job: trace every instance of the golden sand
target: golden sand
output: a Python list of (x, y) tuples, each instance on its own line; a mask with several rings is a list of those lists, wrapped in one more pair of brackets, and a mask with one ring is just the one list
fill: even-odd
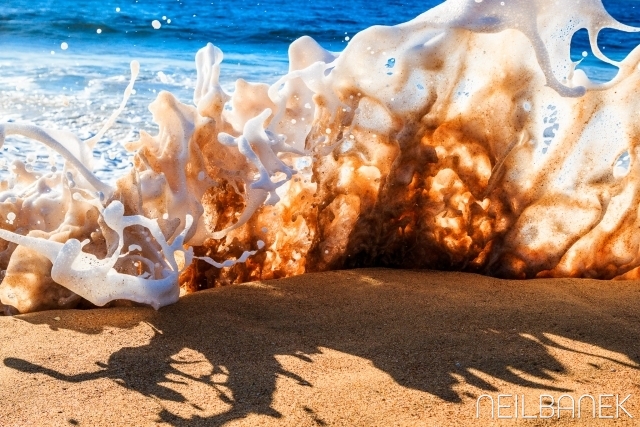
[[(640, 419), (640, 283), (565, 279), (522, 281), (508, 281), (468, 274), (420, 271), (370, 269), (309, 274), (293, 278), (218, 288), (188, 295), (175, 304), (156, 311), (145, 308), (55, 311), (0, 318), (0, 378), (1, 426), (203, 425), (286, 426), (343, 425), (353, 426), (584, 425), (632, 425)], [(582, 411), (582, 418), (571, 419), (571, 411), (562, 412), (560, 420), (523, 420), (519, 409), (519, 419), (492, 420), (488, 404), (481, 406), (480, 420), (475, 417), (478, 396), (525, 395), (525, 416), (539, 415), (539, 395), (561, 396), (606, 395), (632, 396), (623, 406), (635, 419), (621, 412), (618, 419), (593, 419), (590, 409)], [(514, 416), (513, 399), (502, 398), (501, 416)], [(615, 409), (603, 408), (602, 416), (615, 416)], [(605, 406), (615, 402), (615, 397), (603, 397)]]

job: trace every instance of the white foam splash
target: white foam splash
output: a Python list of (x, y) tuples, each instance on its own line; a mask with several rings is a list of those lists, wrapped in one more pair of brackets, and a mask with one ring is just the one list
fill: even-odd
[[(17, 244), (1, 246), (7, 274), (0, 288), (0, 302), (20, 312), (67, 306), (75, 294), (99, 306), (121, 298), (159, 307), (177, 301), (180, 277), (196, 259), (220, 269), (238, 268), (262, 251), (264, 256), (243, 270), (246, 277), (273, 277), (349, 265), (350, 259), (392, 260), (408, 240), (419, 249), (403, 255), (397, 265), (467, 268), (512, 277), (543, 275), (614, 277), (632, 273), (640, 265), (639, 240), (634, 230), (640, 181), (633, 95), (638, 84), (639, 48), (620, 63), (607, 58), (596, 45), (601, 28), (637, 31), (610, 18), (599, 0), (549, 2), (541, 0), (449, 0), (413, 20), (394, 27), (375, 26), (352, 37), (342, 54), (329, 53), (307, 36), (290, 45), (290, 71), (271, 86), (238, 80), (231, 96), (219, 84), (222, 51), (210, 44), (196, 54), (197, 80), (192, 105), (182, 104), (170, 92), (161, 92), (149, 108), (160, 131), (154, 137), (141, 130), (140, 139), (126, 146), (134, 154), (134, 167), (113, 185), (102, 182), (93, 172), (92, 149), (124, 109), (140, 67), (135, 61), (122, 103), (95, 136), (85, 141), (67, 132), (14, 123), (0, 124), (0, 144), (10, 135), (20, 134), (49, 147), (64, 158), (64, 170), (39, 175), (15, 161), (13, 178), (0, 184), (0, 238)], [(572, 34), (586, 27), (595, 57), (620, 69), (614, 80), (603, 84), (591, 82), (569, 57)], [(589, 247), (600, 247), (600, 256), (591, 256)], [(28, 270), (45, 258), (51, 264)], [(378, 232), (363, 238), (364, 229)]]

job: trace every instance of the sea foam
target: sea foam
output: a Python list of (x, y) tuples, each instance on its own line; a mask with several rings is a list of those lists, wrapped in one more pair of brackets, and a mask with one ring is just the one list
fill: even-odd
[[(57, 152), (63, 158), (63, 169), (42, 173), (17, 160), (11, 164), (12, 175), (0, 184), (0, 268), (5, 271), (0, 297), (5, 314), (78, 306), (83, 300), (99, 306), (123, 299), (158, 307), (176, 302), (181, 292), (250, 280), (284, 277), (312, 271), (364, 266), (454, 269), (512, 278), (555, 277), (637, 278), (640, 267), (638, 129), (637, 123), (640, 50), (635, 49), (621, 63), (608, 59), (596, 45), (601, 28), (638, 31), (613, 20), (598, 0), (548, 2), (541, 0), (449, 0), (409, 22), (392, 27), (374, 26), (352, 37), (342, 54), (331, 53), (307, 36), (289, 46), (289, 72), (272, 85), (237, 80), (232, 95), (222, 89), (219, 79), (223, 52), (209, 44), (196, 54), (197, 80), (192, 102), (185, 105), (169, 92), (161, 92), (149, 108), (160, 130), (156, 136), (140, 130), (140, 139), (126, 146), (133, 155), (133, 167), (110, 184), (93, 172), (93, 146), (125, 106), (138, 70), (135, 62), (122, 104), (96, 136), (84, 141), (69, 132), (16, 123), (0, 123), (0, 140), (18, 133)], [(595, 57), (620, 69), (609, 83), (593, 83), (569, 56), (572, 35), (587, 28)]]

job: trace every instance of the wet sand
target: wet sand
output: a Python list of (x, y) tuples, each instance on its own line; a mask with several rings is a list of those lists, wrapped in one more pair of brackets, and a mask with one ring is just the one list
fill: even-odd
[[(214, 289), (186, 296), (179, 303), (156, 311), (145, 308), (121, 308), (85, 311), (52, 311), (13, 317), (0, 317), (0, 426), (104, 426), (148, 425), (205, 426), (304, 426), (327, 425), (361, 426), (572, 425), (637, 425), (640, 421), (640, 283), (573, 280), (504, 281), (470, 274), (371, 269), (311, 274), (293, 278)], [(554, 409), (554, 419), (522, 419), (521, 396), (525, 395), (525, 416), (540, 416), (539, 398), (546, 393), (555, 399), (566, 393), (576, 400), (585, 393), (603, 399), (602, 415), (615, 419), (594, 419), (589, 401), (583, 400), (582, 418), (571, 419), (571, 411), (563, 411), (559, 420)], [(479, 419), (475, 418), (477, 398), (485, 393), (493, 397), (496, 411), (498, 394), (519, 395), (518, 419), (492, 419), (488, 399), (484, 398)], [(501, 397), (501, 416), (514, 416), (513, 397)], [(621, 409), (616, 419), (615, 394), (622, 400), (631, 393), (623, 407), (635, 418), (631, 419)], [(571, 406), (570, 398), (564, 398), (562, 406)]]

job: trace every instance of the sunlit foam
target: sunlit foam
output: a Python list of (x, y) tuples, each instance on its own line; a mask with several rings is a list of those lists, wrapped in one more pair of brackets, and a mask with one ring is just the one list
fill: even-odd
[[(639, 49), (620, 62), (610, 61), (594, 43), (601, 28), (636, 31), (611, 19), (598, 0), (584, 0), (578, 8), (571, 2), (450, 0), (406, 23), (393, 27), (374, 26), (354, 36), (341, 54), (329, 53), (308, 36), (295, 41), (289, 49), (290, 71), (271, 86), (238, 80), (231, 95), (219, 83), (223, 52), (210, 44), (196, 54), (197, 80), (192, 103), (184, 104), (169, 92), (161, 92), (149, 108), (160, 130), (153, 136), (141, 130), (139, 140), (126, 145), (132, 156), (133, 168), (109, 183), (94, 174), (92, 147), (125, 106), (138, 70), (136, 63), (122, 103), (96, 136), (85, 141), (68, 132), (15, 123), (0, 124), (0, 140), (18, 133), (59, 153), (64, 163), (42, 174), (20, 160), (4, 166), (13, 172), (0, 186), (0, 267), (5, 271), (0, 297), (7, 313), (73, 307), (83, 300), (99, 305), (124, 299), (159, 307), (176, 301), (182, 288), (187, 291), (250, 280), (275, 278), (322, 270), (373, 265), (464, 270), (511, 278), (562, 277), (632, 278), (638, 275), (640, 241), (638, 217), (640, 174), (637, 160), (640, 131), (636, 125)], [(590, 34), (594, 56), (619, 68), (616, 77), (604, 84), (594, 83), (570, 60), (569, 49), (573, 34), (584, 27)]]

